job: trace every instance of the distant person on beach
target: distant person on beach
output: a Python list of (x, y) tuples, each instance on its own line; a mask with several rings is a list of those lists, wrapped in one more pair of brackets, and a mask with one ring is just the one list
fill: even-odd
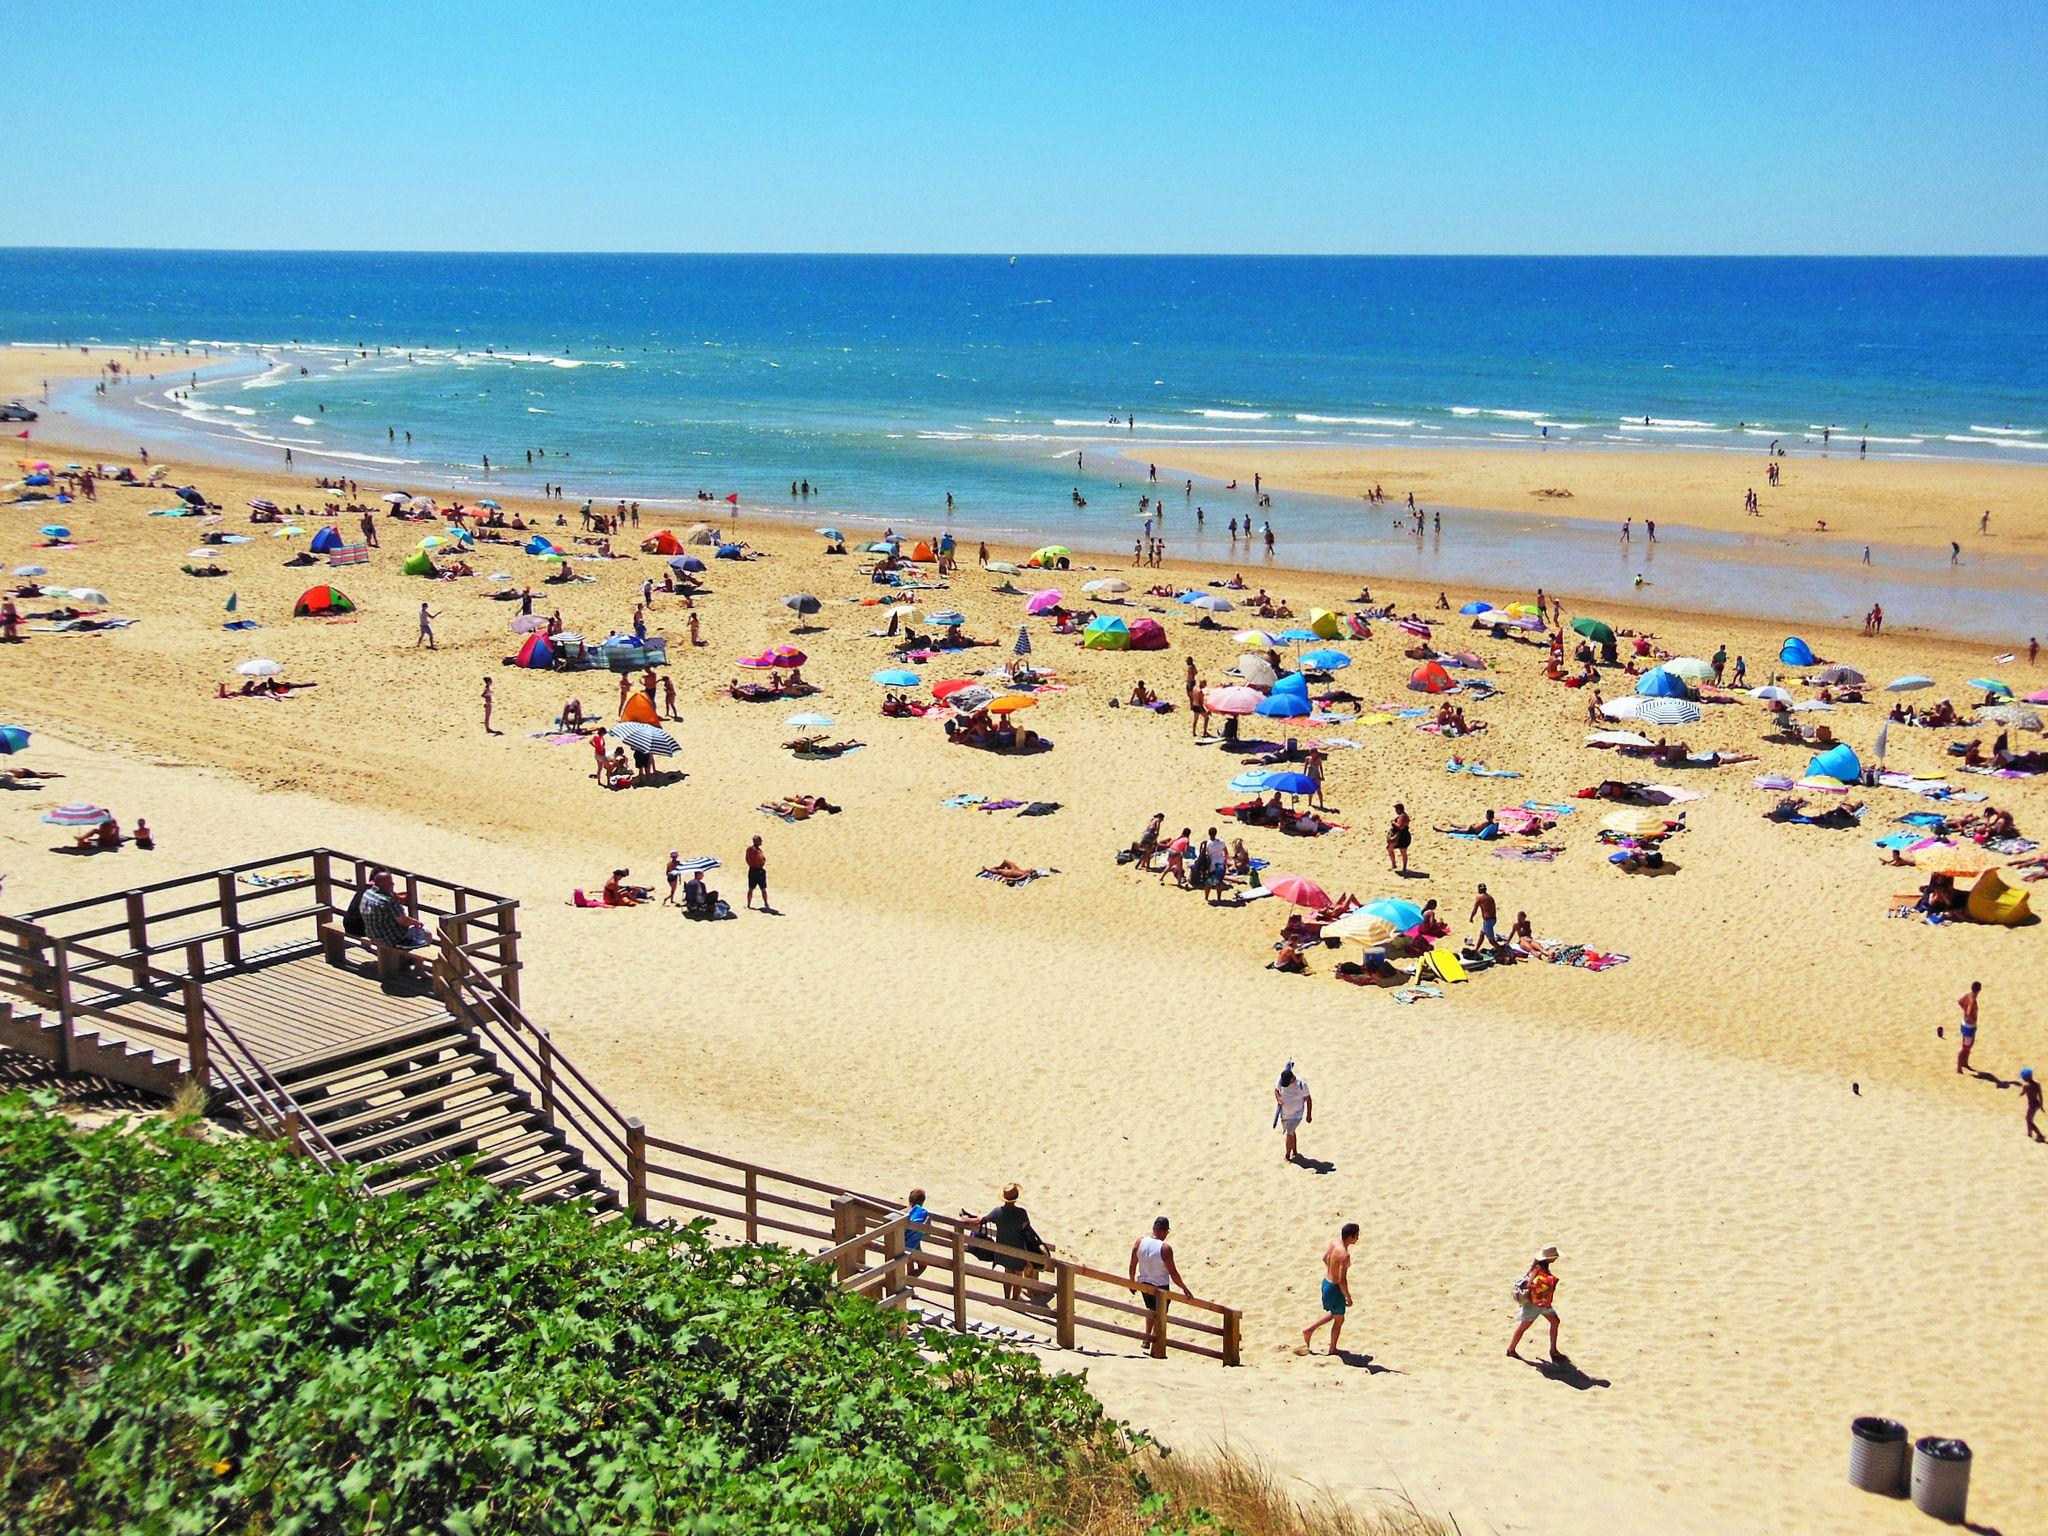
[(1322, 1255), (1323, 1273), (1320, 1289), (1322, 1315), (1303, 1332), (1303, 1345), (1299, 1353), (1311, 1353), (1314, 1336), (1326, 1324), (1330, 1326), (1328, 1353), (1333, 1356), (1339, 1354), (1339, 1341), (1351, 1300), (1348, 1280), (1352, 1247), (1360, 1236), (1360, 1226), (1355, 1221), (1343, 1224), (1338, 1238), (1328, 1245)]
[(1170, 1221), (1164, 1214), (1154, 1218), (1149, 1236), (1142, 1237), (1134, 1243), (1129, 1262), (1129, 1278), (1156, 1289), (1139, 1293), (1147, 1312), (1144, 1328), (1144, 1343), (1149, 1352), (1153, 1349), (1156, 1338), (1163, 1354), (1164, 1337), (1159, 1313), (1164, 1298), (1159, 1293), (1170, 1285), (1178, 1287), (1182, 1294), (1192, 1298), (1193, 1294), (1179, 1274), (1170, 1240)]
[(1951, 541), (1951, 567), (1955, 566), (1959, 564), (1960, 552), (1960, 544), (1956, 541)]
[(1533, 1262), (1514, 1292), (1519, 1308), (1518, 1321), (1506, 1351), (1509, 1357), (1519, 1359), (1518, 1345), (1529, 1327), (1539, 1316), (1545, 1318), (1549, 1326), (1551, 1360), (1555, 1364), (1566, 1359), (1558, 1347), (1560, 1319), (1553, 1303), (1558, 1281), (1552, 1266), (1560, 1259), (1559, 1250), (1553, 1245), (1545, 1247)]
[(1409, 817), (1404, 804), (1396, 802), (1394, 806), (1394, 813), (1388, 829), (1386, 844), (1391, 868), (1404, 876), (1408, 873), (1409, 852), (1412, 842), (1412, 830)]
[(1298, 1076), (1291, 1063), (1281, 1073), (1275, 1088), (1276, 1121), (1284, 1136), (1283, 1161), (1292, 1165), (1298, 1158), (1298, 1132), (1303, 1123), (1313, 1123), (1313, 1102), (1308, 1083)]
[(2048, 1136), (2044, 1134), (2036, 1121), (2043, 1105), (2043, 1090), (2031, 1067), (2021, 1068), (2020, 1076), (2026, 1132), (2030, 1140), (2037, 1142), (2048, 1142)]
[(428, 602), (422, 601), (419, 608), (418, 623), (419, 634), (416, 638), (415, 649), (423, 644), (430, 649), (437, 649), (431, 623), (441, 615), (430, 610)]
[(1970, 1069), (1970, 1057), (1977, 1037), (1982, 981), (1973, 981), (1968, 992), (1957, 1000), (1961, 1016), (1960, 1034), (1961, 1043), (1957, 1059), (1956, 1072), (1961, 1076)]
[(500, 734), (492, 729), (492, 716), (494, 704), (493, 681), (487, 676), (483, 681), (481, 695), (483, 722), (483, 728), (487, 734)]
[(769, 904), (767, 876), (767, 863), (762, 837), (755, 834), (746, 852), (745, 859), (747, 877), (746, 907), (752, 911), (755, 892), (760, 892), (763, 912), (773, 914), (773, 908)]

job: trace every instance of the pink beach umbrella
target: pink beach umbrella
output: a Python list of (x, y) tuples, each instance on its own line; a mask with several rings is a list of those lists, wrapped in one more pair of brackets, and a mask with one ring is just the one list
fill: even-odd
[(1322, 886), (1304, 876), (1293, 874), (1279, 874), (1265, 877), (1262, 882), (1274, 897), (1302, 907), (1320, 909), (1332, 905), (1331, 899)]
[(1063, 594), (1055, 589), (1044, 589), (1031, 594), (1026, 603), (1026, 613), (1032, 615), (1042, 615), (1059, 606), (1063, 601)]
[(1242, 716), (1253, 714), (1266, 696), (1255, 689), (1243, 686), (1232, 686), (1207, 690), (1204, 703), (1211, 713)]

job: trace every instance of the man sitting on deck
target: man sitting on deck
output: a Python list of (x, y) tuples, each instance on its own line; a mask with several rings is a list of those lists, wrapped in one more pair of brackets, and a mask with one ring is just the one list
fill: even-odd
[(395, 893), (393, 876), (387, 871), (380, 871), (373, 876), (370, 888), (362, 892), (361, 910), (365, 937), (377, 944), (393, 950), (410, 951), (424, 946), (430, 941), (426, 929), (408, 915)]

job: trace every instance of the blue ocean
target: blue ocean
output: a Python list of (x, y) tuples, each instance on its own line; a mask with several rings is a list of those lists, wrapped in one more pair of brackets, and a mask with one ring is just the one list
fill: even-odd
[[(495, 483), (564, 482), (572, 495), (689, 502), (700, 490), (786, 511), (793, 480), (816, 488), (801, 510), (851, 522), (932, 523), (953, 499), (961, 528), (1122, 548), (1148, 462), (1176, 486), (1175, 453), (1227, 445), (1252, 469), (1261, 450), (1308, 445), (1711, 450), (1758, 459), (1773, 438), (1802, 453), (1831, 437), (1835, 451), (2048, 464), (2048, 259), (1220, 258), (491, 255), (0, 250), (0, 339), (168, 347), (190, 356), (153, 359), (119, 402), (134, 432), (207, 436), (212, 451), (342, 471), (364, 481), (476, 483), (488, 455)], [(1276, 501), (1285, 557), (1347, 564), (1357, 504)], [(1387, 542), (1385, 518), (1355, 537)]]

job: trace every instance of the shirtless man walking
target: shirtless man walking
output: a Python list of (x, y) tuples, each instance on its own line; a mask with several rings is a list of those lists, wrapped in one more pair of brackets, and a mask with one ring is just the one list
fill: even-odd
[(1970, 1057), (1975, 1043), (1978, 1027), (1981, 981), (1973, 981), (1968, 992), (1957, 1000), (1961, 1016), (1961, 1045), (1958, 1053), (1956, 1071), (1959, 1076), (1969, 1071)]
[(1322, 1256), (1324, 1274), (1321, 1284), (1321, 1303), (1324, 1313), (1303, 1332), (1302, 1354), (1311, 1353), (1314, 1336), (1327, 1323), (1330, 1327), (1328, 1353), (1333, 1356), (1339, 1353), (1339, 1341), (1351, 1298), (1348, 1280), (1352, 1247), (1360, 1236), (1359, 1223), (1351, 1222), (1343, 1226), (1337, 1239), (1327, 1246)]

